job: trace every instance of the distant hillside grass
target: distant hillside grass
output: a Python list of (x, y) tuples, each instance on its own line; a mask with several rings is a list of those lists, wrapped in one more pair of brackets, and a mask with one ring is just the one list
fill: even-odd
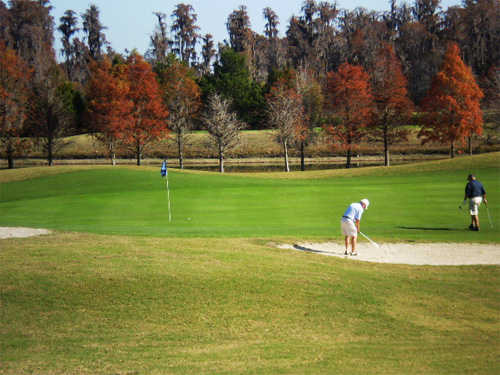
[[(276, 140), (275, 130), (249, 130), (241, 132), (241, 143), (227, 153), (226, 158), (274, 158), (282, 156), (282, 150), (280, 145)], [(83, 134), (65, 139), (67, 145), (56, 153), (56, 158), (63, 159), (85, 158), (90, 159), (108, 157), (105, 148), (90, 135)], [(449, 146), (436, 143), (422, 145), (416, 135), (418, 130), (415, 126), (409, 128), (413, 130), (408, 141), (395, 144), (391, 146), (392, 156), (396, 159), (402, 155), (447, 155), (449, 151)], [(217, 158), (217, 150), (211, 145), (207, 131), (196, 131), (189, 135), (185, 149), (185, 157), (190, 159)], [(334, 147), (318, 128), (316, 140), (306, 147), (306, 156), (312, 158), (339, 156), (344, 156), (344, 151), (338, 147)], [(172, 137), (170, 140), (158, 142), (150, 146), (145, 154), (145, 158), (171, 158), (174, 163), (177, 156), (177, 147)], [(475, 154), (500, 150), (500, 144), (494, 131), (485, 130), (484, 137), (474, 139)], [(354, 152), (363, 156), (374, 155), (382, 157), (383, 147), (381, 142), (363, 141)], [(120, 158), (134, 158), (133, 154), (122, 149), (116, 154)], [(35, 150), (26, 156), (29, 157), (43, 158), (44, 154), (39, 150)], [(298, 149), (292, 147), (289, 151), (292, 157), (300, 156)]]

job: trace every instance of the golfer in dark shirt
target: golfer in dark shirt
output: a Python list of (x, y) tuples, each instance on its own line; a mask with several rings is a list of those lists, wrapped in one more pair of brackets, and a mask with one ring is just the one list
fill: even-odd
[(469, 199), (469, 206), (471, 218), (471, 223), (468, 229), (475, 231), (479, 231), (479, 216), (478, 218), (479, 208), (480, 204), (484, 201), (485, 205), (487, 205), (486, 192), (481, 182), (477, 180), (474, 175), (470, 174), (468, 177), (468, 182), (465, 188), (465, 194), (463, 204), (465, 204), (466, 200)]

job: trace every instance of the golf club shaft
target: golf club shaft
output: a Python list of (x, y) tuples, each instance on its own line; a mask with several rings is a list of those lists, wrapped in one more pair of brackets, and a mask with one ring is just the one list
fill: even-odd
[(487, 214), (491, 229), (492, 228), (494, 227), (493, 224), (489, 210), (488, 206), (486, 205)]
[(363, 233), (364, 232), (359, 231), (360, 234), (364, 237), (371, 243), (375, 246), (378, 247), (380, 246), (375, 242), (376, 241), (371, 240), (368, 236)]

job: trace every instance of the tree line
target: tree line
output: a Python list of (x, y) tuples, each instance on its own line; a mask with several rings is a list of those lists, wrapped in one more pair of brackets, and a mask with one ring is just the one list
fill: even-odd
[[(304, 0), (299, 15), (290, 18), (284, 38), (278, 35), (279, 17), (270, 7), (261, 12), (266, 22), (262, 35), (252, 30), (246, 7), (242, 6), (230, 13), (226, 23), (229, 38), (216, 46), (211, 34), (200, 35), (196, 13), (191, 5), (180, 3), (175, 6), (169, 22), (166, 13), (153, 12), (150, 46), (143, 56), (135, 50), (117, 54), (106, 39), (98, 7), (92, 4), (81, 16), (68, 9), (58, 21), (52, 18), (50, 0), (10, 0), (7, 5), (0, 0), (0, 145), (10, 168), (14, 167), (14, 159), (26, 153), (34, 141), (44, 149), (50, 166), (66, 136), (89, 132), (105, 145), (114, 164), (116, 149), (128, 148), (136, 157), (138, 166), (150, 143), (169, 136), (175, 139), (182, 169), (186, 139), (192, 129), (207, 129), (218, 152), (222, 172), (224, 154), (234, 146), (242, 129), (274, 128), (282, 148), (287, 171), (289, 147), (300, 149), (303, 170), (307, 145), (314, 141), (319, 129), (331, 140), (332, 146), (346, 150), (346, 168), (358, 144), (363, 139), (384, 144), (385, 165), (390, 165), (390, 145), (408, 139), (408, 124), (419, 124), (421, 142), (437, 141), (448, 144), (453, 158), (456, 147), (482, 132), (484, 109), (498, 124), (500, 81), (499, 67), (500, 55), (500, 5), (498, 0), (464, 0), (463, 5), (441, 10), (440, 0), (417, 0), (411, 5), (391, 0), (389, 12), (374, 12), (361, 7), (351, 10), (339, 9), (335, 2)], [(58, 63), (53, 45), (56, 34), (60, 39), (62, 61)]]

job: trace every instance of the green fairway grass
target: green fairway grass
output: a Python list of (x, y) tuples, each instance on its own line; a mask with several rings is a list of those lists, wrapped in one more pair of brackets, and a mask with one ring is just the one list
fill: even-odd
[(46, 374), (333, 374), (498, 374), (500, 300), (498, 296), (500, 274), (497, 266), (423, 267), (367, 263), (277, 249), (258, 239), (186, 239), (59, 233), (37, 238), (0, 240), (0, 374)]
[[(159, 168), (127, 167), (78, 167), (32, 168), (0, 171), (0, 226), (28, 226), (54, 229), (52, 234), (33, 238), (0, 239), (0, 375), (43, 375), (66, 374), (94, 375), (235, 374), (395, 374), (499, 374), (500, 334), (499, 266), (414, 266), (368, 263), (276, 248), (275, 243), (309, 239), (341, 241), (339, 219), (348, 204), (366, 196), (373, 203), (363, 217), (362, 230), (379, 241), (499, 242), (499, 153), (474, 157), (394, 167), (299, 173), (228, 175), (170, 170), (169, 175), (173, 207), (173, 222), (168, 223), (167, 194)], [(489, 227), (485, 207), (481, 207), (482, 232), (468, 232), (469, 215), (459, 210), (467, 175), (472, 170), (485, 185), (495, 229)]]
[[(102, 167), (88, 168), (63, 168), (61, 173), (1, 183), (0, 208), (0, 226), (29, 226), (60, 230), (108, 234), (184, 237), (268, 237), (339, 238), (339, 220), (347, 205), (362, 198), (368, 198), (372, 203), (362, 222), (362, 229), (376, 239), (388, 241), (461, 241), (500, 242), (500, 202), (499, 153), (482, 156), (388, 168), (370, 168), (348, 171), (324, 171), (292, 174), (222, 175), (215, 173), (191, 173), (170, 170), (169, 177), (173, 221), (169, 223), (165, 180), (160, 177), (159, 168)], [(490, 214), (496, 227), (490, 228), (484, 205), (480, 212), (482, 231), (474, 234), (468, 231), (469, 217), (466, 208), (462, 211), (457, 208), (462, 201), (466, 177), (472, 169), (487, 188)]]

